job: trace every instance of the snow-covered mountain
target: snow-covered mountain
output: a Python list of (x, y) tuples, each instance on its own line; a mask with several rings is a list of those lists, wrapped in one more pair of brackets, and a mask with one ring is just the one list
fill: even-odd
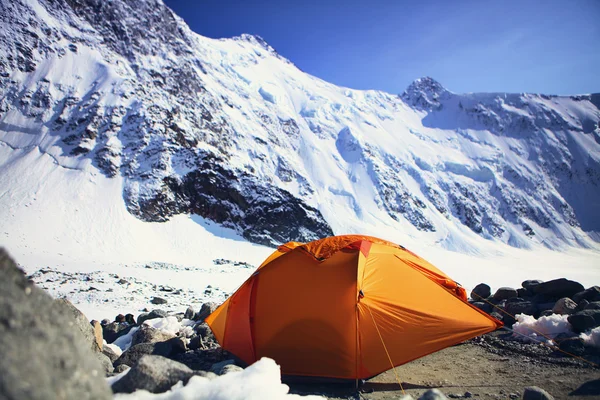
[[(99, 172), (117, 184), (128, 212), (143, 221), (163, 222), (181, 214), (197, 215), (234, 230), (251, 242), (273, 245), (290, 240), (306, 241), (335, 233), (382, 232), (381, 237), (397, 231), (416, 240), (436, 242), (447, 249), (472, 252), (482, 238), (520, 248), (577, 246), (597, 248), (600, 234), (600, 95), (554, 96), (527, 94), (454, 94), (429, 77), (416, 80), (400, 95), (338, 87), (304, 73), (256, 35), (216, 40), (197, 35), (160, 0), (4, 0), (0, 2), (0, 166), (2, 176), (0, 219), (16, 225), (15, 202), (23, 201), (14, 187), (45, 180), (50, 165), (92, 176)], [(41, 166), (39, 158), (52, 159)], [(97, 214), (107, 213), (97, 204)]]

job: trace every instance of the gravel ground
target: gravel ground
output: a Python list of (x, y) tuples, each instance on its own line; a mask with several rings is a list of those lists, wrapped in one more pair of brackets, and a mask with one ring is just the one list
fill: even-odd
[[(403, 385), (405, 392), (416, 399), (428, 389), (437, 388), (451, 398), (502, 399), (520, 399), (526, 386), (537, 386), (543, 388), (557, 399), (587, 399), (600, 398), (600, 367), (557, 353), (542, 345), (534, 344), (525, 344), (512, 340), (507, 340), (507, 334), (499, 331), (435, 353), (396, 368), (397, 373)], [(393, 372), (390, 370), (371, 379), (362, 385), (358, 393), (352, 388), (335, 385), (291, 385), (292, 392), (304, 394), (312, 393), (324, 395), (332, 399), (366, 399), (375, 400), (400, 398), (402, 394)], [(600, 364), (600, 358), (598, 354), (588, 357), (593, 363)]]

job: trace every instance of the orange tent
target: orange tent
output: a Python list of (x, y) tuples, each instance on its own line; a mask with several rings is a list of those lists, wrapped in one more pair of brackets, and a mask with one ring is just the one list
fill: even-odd
[(467, 303), (465, 290), (434, 266), (401, 246), (369, 236), (346, 235), (327, 238), (305, 244), (293, 242), (280, 246), (237, 291), (206, 319), (221, 346), (249, 364), (263, 357), (270, 357), (280, 364), (283, 374), (348, 379), (362, 379), (374, 376), (394, 366), (400, 365), (452, 345), (499, 328), (502, 323)]

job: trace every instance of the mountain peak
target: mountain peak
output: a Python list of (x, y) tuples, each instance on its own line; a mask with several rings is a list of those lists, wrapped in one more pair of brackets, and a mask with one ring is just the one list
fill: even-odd
[(425, 110), (437, 109), (441, 107), (440, 98), (449, 92), (437, 81), (430, 77), (423, 77), (417, 79), (411, 83), (401, 96), (406, 102), (420, 109)]

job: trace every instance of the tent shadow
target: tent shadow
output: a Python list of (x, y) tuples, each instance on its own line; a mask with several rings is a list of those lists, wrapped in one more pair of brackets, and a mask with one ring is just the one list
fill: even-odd
[(573, 391), (569, 393), (569, 396), (596, 396), (600, 395), (600, 379), (595, 379), (597, 380), (592, 380), (584, 383), (580, 387)]

